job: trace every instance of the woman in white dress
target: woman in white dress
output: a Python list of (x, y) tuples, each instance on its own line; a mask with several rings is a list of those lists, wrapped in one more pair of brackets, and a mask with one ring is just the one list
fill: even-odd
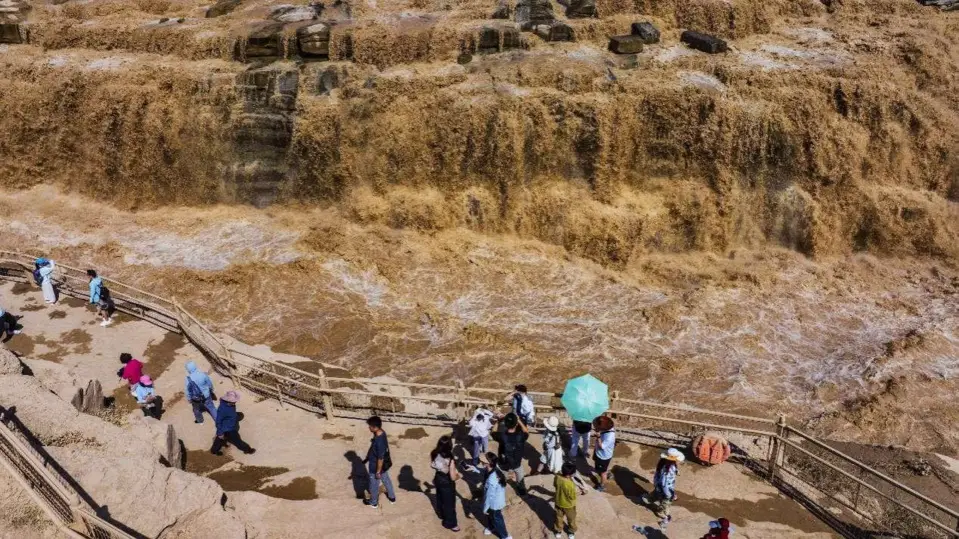
[(52, 276), (55, 268), (55, 264), (53, 260), (48, 260), (46, 265), (42, 266), (39, 270), (41, 278), (41, 286), (45, 302), (49, 304), (55, 304), (57, 300), (56, 293), (52, 280)]
[(558, 431), (559, 419), (555, 416), (551, 416), (545, 419), (544, 424), (546, 430), (543, 434), (543, 453), (540, 459), (540, 463), (542, 467), (541, 473), (560, 473), (564, 460), (564, 454), (560, 437)]

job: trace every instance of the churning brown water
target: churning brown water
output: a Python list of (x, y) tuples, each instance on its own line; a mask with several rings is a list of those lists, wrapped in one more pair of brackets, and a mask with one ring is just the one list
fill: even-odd
[[(607, 380), (623, 394), (757, 413), (785, 412), (832, 436), (956, 452), (959, 442), (954, 396), (959, 375), (959, 91), (956, 17), (906, 1), (597, 1), (598, 18), (571, 19), (557, 3), (554, 16), (572, 27), (577, 41), (556, 44), (522, 32), (513, 50), (454, 61), (466, 50), (472, 51), (497, 2), (348, 2), (322, 16), (335, 18), (328, 61), (305, 61), (290, 47), (296, 27), (279, 25), (275, 57), (263, 57), (250, 31), (278, 18), (272, 1), (250, 2), (233, 13), (207, 20), (199, 1), (122, 1), (33, 6), (31, 44), (0, 45), (0, 207), (4, 219), (0, 247), (36, 251), (175, 297), (220, 331), (367, 375), (507, 386), (518, 380), (547, 390), (587, 370)], [(638, 55), (635, 70), (604, 50), (606, 38), (643, 18), (663, 29), (663, 42)], [(731, 38), (732, 52), (714, 58), (677, 43), (681, 28), (695, 28)]]

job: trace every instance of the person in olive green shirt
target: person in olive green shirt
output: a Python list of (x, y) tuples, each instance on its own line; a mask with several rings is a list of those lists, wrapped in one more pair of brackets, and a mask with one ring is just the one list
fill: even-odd
[(564, 528), (563, 524), (565, 519), (567, 535), (569, 539), (575, 539), (576, 525), (576, 505), (578, 488), (573, 478), (576, 472), (576, 466), (572, 463), (564, 463), (561, 470), (561, 474), (555, 475), (554, 480), (555, 496), (554, 500), (555, 504), (556, 518), (554, 531), (557, 539), (561, 538)]

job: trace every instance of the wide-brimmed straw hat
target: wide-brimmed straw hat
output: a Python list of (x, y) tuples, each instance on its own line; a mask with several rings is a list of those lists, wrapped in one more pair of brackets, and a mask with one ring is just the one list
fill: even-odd
[(546, 429), (552, 432), (556, 431), (559, 425), (559, 419), (555, 416), (550, 416), (544, 420), (544, 425)]
[(240, 401), (241, 394), (235, 391), (231, 390), (225, 393), (221, 398), (224, 401), (232, 403), (236, 403), (239, 399)]
[(675, 462), (681, 462), (685, 461), (685, 455), (679, 450), (675, 448), (669, 448), (666, 452), (661, 454), (661, 458), (671, 460)]
[(139, 383), (143, 385), (152, 385), (152, 379), (147, 375), (142, 375), (139, 380)]

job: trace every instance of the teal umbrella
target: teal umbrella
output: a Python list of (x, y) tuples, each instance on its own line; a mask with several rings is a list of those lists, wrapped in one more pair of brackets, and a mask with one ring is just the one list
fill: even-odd
[(591, 375), (587, 374), (568, 381), (561, 398), (561, 402), (573, 420), (590, 422), (608, 410), (609, 406), (608, 386)]

